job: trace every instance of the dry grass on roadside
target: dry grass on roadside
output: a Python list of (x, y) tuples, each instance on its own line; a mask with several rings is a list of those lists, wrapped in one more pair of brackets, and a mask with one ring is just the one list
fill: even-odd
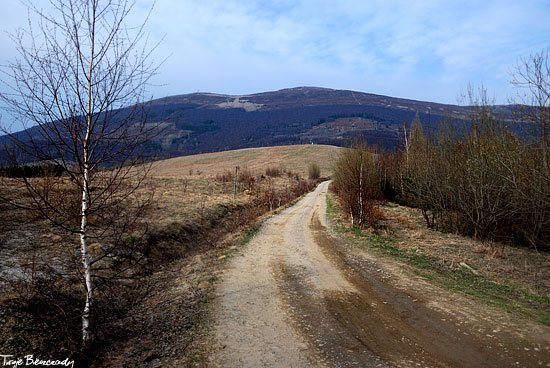
[(439, 259), (450, 268), (462, 268), (461, 263), (467, 264), (482, 275), (499, 280), (511, 285), (525, 289), (531, 293), (546, 295), (550, 295), (550, 254), (546, 252), (538, 252), (534, 250), (491, 242), (482, 242), (458, 235), (440, 232), (428, 229), (424, 220), (418, 210), (411, 208), (392, 204), (383, 208), (387, 218), (395, 223), (387, 225), (393, 230), (393, 237), (399, 239), (394, 245), (400, 248)]
[(367, 228), (360, 230), (349, 225), (348, 214), (344, 214), (332, 193), (327, 200), (327, 207), (331, 220), (336, 226), (341, 235), (348, 239), (351, 245), (366, 249), (384, 257), (389, 257), (401, 264), (405, 264), (410, 271), (437, 286), (471, 295), (509, 312), (514, 311), (532, 320), (550, 326), (550, 253), (508, 245), (476, 241), (470, 238), (459, 235), (441, 232), (427, 228), (425, 221), (419, 210), (390, 203), (383, 206), (385, 218), (376, 228)]
[[(170, 222), (186, 221), (194, 217), (200, 217), (206, 209), (229, 203), (245, 205), (257, 200), (259, 196), (267, 191), (273, 190), (281, 192), (289, 191), (291, 187), (301, 180), (283, 175), (276, 177), (262, 177), (262, 171), (246, 170), (248, 178), (242, 178), (237, 185), (237, 195), (233, 201), (234, 183), (234, 173), (230, 181), (218, 179), (228, 176), (222, 172), (208, 175), (193, 175), (181, 178), (174, 178), (154, 177), (150, 180), (150, 184), (155, 191), (155, 198), (152, 212), (149, 216), (155, 224), (164, 224)], [(253, 181), (251, 186), (249, 180)]]

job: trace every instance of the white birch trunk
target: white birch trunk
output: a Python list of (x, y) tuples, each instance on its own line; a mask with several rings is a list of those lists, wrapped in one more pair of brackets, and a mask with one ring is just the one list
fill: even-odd
[(406, 166), (408, 170), (409, 160), (409, 142), (406, 127), (405, 122), (403, 125), (404, 142), (405, 146), (406, 158)]
[(88, 199), (88, 168), (86, 163), (84, 170), (84, 173), (82, 199), (81, 210), (82, 208), (81, 217), (82, 215), (80, 232), (81, 254), (84, 269), (85, 287), (86, 295), (84, 308), (82, 316), (82, 342), (84, 347), (87, 347), (90, 343), (92, 339), (92, 335), (90, 323), (91, 309), (93, 301), (93, 290), (91, 265), (88, 252), (87, 235), (87, 221)]
[(362, 153), (360, 157), (361, 161), (360, 168), (359, 189), (359, 207), (360, 205), (359, 214), (359, 226), (362, 227), (363, 223), (363, 160)]
[(87, 236), (87, 218), (89, 202), (89, 144), (91, 132), (92, 114), (92, 76), (94, 68), (95, 29), (96, 11), (96, 3), (92, 7), (91, 51), (89, 63), (88, 86), (88, 105), (86, 134), (83, 143), (83, 191), (82, 195), (81, 216), (82, 216), (80, 233), (81, 245), (81, 253), (84, 271), (86, 295), (85, 304), (82, 316), (82, 338), (83, 348), (87, 348), (90, 344), (92, 340), (91, 319), (91, 312), (93, 301), (92, 269), (88, 251)]

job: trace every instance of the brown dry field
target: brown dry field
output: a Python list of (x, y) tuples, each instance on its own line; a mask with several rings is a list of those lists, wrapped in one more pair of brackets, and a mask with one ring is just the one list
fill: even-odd
[[(342, 148), (328, 145), (295, 145), (244, 149), (222, 152), (179, 157), (156, 162), (152, 167), (150, 184), (155, 192), (155, 202), (151, 217), (156, 224), (162, 223), (185, 220), (201, 214), (204, 210), (220, 204), (233, 203), (233, 181), (223, 183), (215, 180), (216, 176), (226, 173), (234, 174), (235, 166), (239, 166), (241, 171), (246, 169), (257, 178), (265, 174), (267, 168), (275, 167), (285, 171), (280, 177), (270, 178), (260, 181), (256, 180), (256, 191), (263, 191), (269, 184), (278, 189), (287, 188), (294, 179), (286, 173), (291, 172), (306, 179), (308, 175), (308, 166), (311, 162), (320, 166), (322, 176), (330, 176), (333, 164)], [(235, 203), (241, 204), (250, 202), (254, 197), (239, 184)]]
[(307, 177), (309, 163), (318, 164), (321, 169), (321, 176), (329, 176), (332, 166), (342, 148), (328, 145), (295, 145), (293, 146), (283, 146), (241, 149), (237, 150), (180, 157), (159, 161), (153, 167), (152, 176), (158, 178), (181, 178), (195, 175), (199, 172), (205, 176), (214, 176), (228, 170), (233, 171), (236, 166), (259, 172), (265, 172), (266, 167), (276, 167), (289, 170), (298, 173), (303, 177)]
[[(155, 198), (151, 220), (159, 225), (171, 222), (184, 221), (195, 216), (200, 216), (201, 212), (220, 204), (233, 203), (233, 182), (222, 183), (215, 180), (216, 176), (226, 173), (234, 174), (235, 166), (239, 166), (241, 170), (248, 170), (253, 175), (257, 177), (264, 175), (267, 168), (275, 167), (285, 171), (280, 177), (270, 178), (256, 184), (256, 188), (259, 192), (268, 185), (273, 185), (278, 189), (288, 187), (293, 178), (287, 176), (287, 172), (292, 172), (304, 178), (308, 178), (308, 166), (311, 162), (320, 166), (322, 176), (329, 176), (332, 170), (332, 166), (342, 148), (328, 145), (295, 145), (244, 149), (179, 157), (156, 162), (152, 167), (151, 174), (150, 187), (155, 191)], [(244, 190), (243, 185), (239, 184), (235, 203), (241, 204), (250, 202), (254, 197)]]
[[(307, 166), (311, 163), (317, 163), (321, 168), (321, 174), (326, 176), (330, 175), (332, 164), (341, 148), (327, 145), (297, 145), (247, 149), (180, 157), (156, 162), (153, 166), (149, 181), (139, 189), (143, 192), (154, 192), (154, 199), (151, 211), (147, 217), (147, 222), (154, 226), (163, 226), (170, 223), (200, 219), (204, 213), (218, 205), (250, 203), (255, 197), (244, 190), (243, 184), (239, 184), (236, 200), (233, 200), (233, 182), (222, 183), (215, 180), (216, 175), (229, 171), (234, 172), (235, 165), (247, 169), (256, 177), (262, 176), (268, 167), (278, 167), (307, 178)], [(19, 209), (13, 209), (0, 202), (0, 210), (4, 217), (0, 224), (0, 266), (5, 270), (29, 255), (29, 249), (51, 250), (61, 244), (73, 244), (78, 249), (78, 236), (67, 234), (51, 225), (37, 214), (29, 216)], [(282, 173), (281, 177), (271, 178), (256, 182), (256, 191), (262, 191), (269, 185), (282, 190), (290, 185), (294, 178)], [(25, 196), (24, 189), (19, 187), (16, 181), (0, 177), (0, 191), (15, 193)]]

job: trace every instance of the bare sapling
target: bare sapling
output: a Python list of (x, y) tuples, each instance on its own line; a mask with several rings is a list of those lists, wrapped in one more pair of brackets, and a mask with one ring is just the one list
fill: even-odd
[[(64, 173), (48, 187), (39, 186), (39, 181), (24, 176), (17, 181), (26, 188), (30, 200), (10, 200), (14, 205), (39, 212), (53, 224), (78, 237), (84, 293), (82, 316), (82, 347), (87, 348), (93, 340), (94, 325), (95, 291), (112, 280), (131, 276), (130, 266), (139, 256), (131, 247), (136, 244), (135, 235), (148, 203), (148, 194), (141, 191), (150, 167), (145, 162), (148, 142), (157, 131), (157, 125), (147, 123), (146, 87), (158, 68), (151, 60), (152, 48), (148, 47), (144, 33), (145, 22), (136, 27), (126, 23), (135, 3), (127, 0), (51, 0), (52, 14), (30, 5), (29, 28), (11, 35), (19, 53), (18, 58), (3, 70), (10, 91), (0, 95), (9, 113), (28, 130), (15, 133), (4, 129), (7, 154), (11, 165), (20, 166), (27, 162), (50, 162), (62, 168)], [(66, 205), (75, 201), (79, 197), (78, 211)]]

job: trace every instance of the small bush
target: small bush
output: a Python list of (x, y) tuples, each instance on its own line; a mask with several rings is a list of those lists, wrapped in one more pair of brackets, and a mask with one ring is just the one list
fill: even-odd
[(320, 175), (321, 171), (319, 165), (318, 165), (315, 163), (310, 163), (308, 166), (308, 175), (309, 179), (314, 180), (316, 180), (320, 178)]
[(234, 174), (231, 170), (227, 170), (223, 172), (225, 173), (220, 174), (216, 174), (216, 176), (215, 180), (218, 182), (222, 183), (226, 183), (233, 182), (234, 180)]
[(243, 185), (244, 185), (245, 189), (248, 190), (252, 191), (255, 187), (256, 179), (254, 175), (249, 169), (245, 168), (239, 170), (238, 177), (238, 182)]
[(297, 198), (298, 197), (310, 191), (313, 187), (312, 183), (306, 180), (299, 178), (294, 184), (291, 189)]
[(266, 175), (270, 177), (279, 177), (282, 175), (282, 171), (280, 168), (274, 167), (268, 167), (266, 170)]
[(293, 170), (290, 170), (286, 171), (286, 174), (288, 178), (293, 178), (298, 179), (299, 177), (298, 173), (291, 171)]
[(378, 206), (370, 206), (365, 209), (365, 219), (366, 223), (372, 227), (373, 227), (377, 225), (379, 221), (383, 220), (385, 218), (384, 211)]

